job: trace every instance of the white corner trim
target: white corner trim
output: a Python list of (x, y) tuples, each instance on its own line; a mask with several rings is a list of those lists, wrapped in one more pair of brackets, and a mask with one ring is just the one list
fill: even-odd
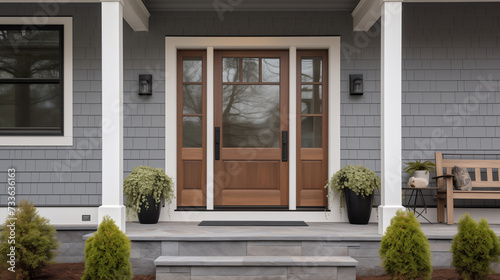
[[(328, 180), (340, 169), (341, 147), (341, 122), (340, 118), (341, 106), (341, 86), (340, 82), (341, 78), (341, 57), (340, 53), (341, 39), (340, 37), (334, 37), (335, 43), (331, 45), (328, 51), (329, 66), (328, 77), (329, 94), (328, 99), (329, 107), (328, 114), (328, 138), (329, 142), (328, 155)], [(329, 206), (332, 212), (337, 211), (338, 207), (337, 205), (333, 205), (329, 198)]]
[[(208, 69), (214, 69), (214, 51), (213, 47), (207, 47), (207, 82), (206, 80), (207, 87), (206, 110), (207, 114), (207, 118), (206, 122), (207, 126), (206, 133), (207, 137), (206, 142), (207, 147), (214, 147), (214, 129), (215, 125), (214, 112), (214, 71), (208, 71)], [(209, 162), (213, 163), (215, 154), (214, 149), (206, 148), (206, 159), (207, 165), (206, 169), (207, 174), (206, 183), (206, 204), (207, 210), (214, 210), (214, 201), (215, 197), (214, 194), (214, 164), (208, 164)]]
[(289, 48), (289, 122), (288, 149), (289, 155), (288, 159), (289, 167), (289, 210), (296, 210), (297, 204), (297, 190), (296, 186), (297, 166), (297, 92), (297, 49), (294, 45)]
[[(261, 49), (268, 50), (273, 49), (290, 50), (313, 49), (325, 49), (329, 51), (329, 128), (328, 177), (332, 176), (340, 167), (340, 44), (340, 37), (171, 37), (167, 36), (165, 40), (166, 51), (165, 68), (165, 157), (170, 160), (165, 160), (165, 172), (176, 179), (177, 173), (177, 137), (172, 137), (172, 132), (177, 132), (177, 49), (207, 49), (208, 59), (214, 50), (229, 49)], [(169, 206), (169, 214), (162, 214), (159, 220), (174, 220), (195, 221), (201, 218), (231, 219), (232, 215), (224, 215), (216, 211), (209, 211), (198, 213), (176, 211), (176, 200)], [(213, 187), (213, 152), (207, 155), (207, 205), (207, 209), (213, 209), (213, 193), (209, 193)], [(207, 151), (211, 150), (213, 146), (213, 122), (213, 109), (207, 108)], [(207, 106), (213, 107), (213, 101), (208, 100), (213, 97), (213, 68), (208, 68)], [(290, 168), (289, 187), (290, 193), (296, 189), (296, 177)], [(244, 214), (239, 213), (239, 218), (243, 219), (253, 217), (255, 220), (255, 213), (247, 212)], [(336, 211), (332, 211), (330, 220), (338, 221), (342, 219)], [(290, 64), (290, 81), (295, 80), (296, 74)], [(294, 83), (290, 88), (290, 97), (296, 107), (292, 89), (296, 87)], [(290, 158), (295, 157), (294, 149), (290, 149)], [(295, 116), (295, 112), (290, 110), (290, 120)], [(288, 199), (294, 199), (295, 195), (290, 194)], [(293, 210), (294, 203), (290, 203), (290, 209)], [(295, 122), (290, 122), (290, 131)], [(290, 141), (296, 137), (290, 134)], [(290, 57), (297, 52), (291, 51)], [(297, 60), (295, 55), (290, 61)], [(282, 214), (283, 218), (288, 217), (287, 214)], [(262, 211), (258, 217), (264, 216)], [(290, 219), (295, 215), (293, 211)], [(269, 216), (279, 215), (275, 213)], [(325, 213), (321, 212), (322, 217)]]
[(14, 25), (18, 24), (23, 25), (64, 25), (64, 85), (63, 93), (64, 95), (64, 136), (0, 136), (0, 146), (73, 146), (73, 19), (70, 17), (0, 17), (0, 25), (9, 24)]

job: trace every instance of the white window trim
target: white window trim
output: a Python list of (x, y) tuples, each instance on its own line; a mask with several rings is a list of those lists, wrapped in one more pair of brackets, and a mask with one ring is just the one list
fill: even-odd
[[(227, 49), (285, 49), (290, 51), (289, 79), (290, 87), (289, 107), (290, 113), (289, 142), (289, 210), (296, 210), (296, 134), (296, 93), (296, 51), (303, 49), (327, 49), (329, 53), (328, 73), (329, 83), (329, 115), (328, 136), (329, 142), (328, 157), (328, 177), (332, 176), (340, 167), (340, 37), (170, 37), (166, 36), (166, 61), (165, 69), (166, 73), (165, 120), (165, 154), (166, 158), (165, 165), (165, 172), (173, 177), (176, 183), (177, 169), (177, 137), (172, 137), (172, 132), (177, 133), (177, 100), (176, 96), (177, 54), (177, 49), (203, 49), (207, 51), (207, 163), (207, 210), (214, 210), (213, 205), (214, 184), (213, 180), (214, 168), (213, 163), (214, 159), (213, 142), (214, 113), (213, 102), (214, 95), (213, 88), (214, 50)], [(177, 207), (175, 199), (169, 210), (171, 220), (186, 220), (186, 214), (172, 211)], [(245, 215), (255, 218), (255, 213), (251, 212), (240, 213), (239, 219), (245, 219)], [(189, 217), (199, 218), (209, 213), (190, 213)], [(332, 215), (333, 220), (341, 219)], [(334, 207), (330, 200), (330, 208)], [(262, 218), (263, 212), (259, 212)], [(282, 219), (288, 219), (282, 215)], [(293, 214), (290, 218), (294, 218)]]
[(73, 146), (73, 36), (73, 21), (71, 17), (0, 17), (0, 25), (64, 25), (64, 31), (64, 85), (63, 91), (64, 97), (64, 136), (0, 136), (0, 146)]

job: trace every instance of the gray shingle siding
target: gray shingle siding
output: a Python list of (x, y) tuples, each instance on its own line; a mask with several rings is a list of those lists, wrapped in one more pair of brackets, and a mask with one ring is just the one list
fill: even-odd
[[(35, 146), (25, 147), (20, 146), (0, 147), (0, 182), (6, 182), (6, 169), (13, 167), (17, 169), (17, 200), (27, 199), (39, 206), (46, 205), (99, 205), (101, 201), (101, 104), (101, 71), (100, 4), (81, 4), (77, 5), (67, 4), (48, 5), (30, 4), (1, 4), (0, 9), (2, 16), (22, 16), (45, 15), (57, 10), (59, 16), (73, 16), (73, 62), (74, 66), (73, 99), (73, 147), (64, 146), (40, 147)], [(7, 201), (6, 190), (6, 184), (0, 184), (0, 204), (5, 205)]]
[[(124, 22), (124, 177), (137, 165), (164, 166), (165, 162), (165, 69), (164, 35), (217, 36), (227, 35), (250, 36), (275, 36), (340, 35), (342, 40), (341, 57), (341, 165), (362, 163), (380, 173), (380, 30), (378, 23), (368, 32), (353, 32), (350, 12), (225, 12), (223, 22), (215, 12), (151, 12), (150, 32), (135, 32)], [(500, 4), (404, 4), (403, 49), (403, 162), (415, 159), (433, 160), (435, 151), (454, 153), (482, 153), (497, 154), (500, 149), (500, 98), (499, 92), (500, 68), (500, 30), (498, 18)], [(100, 4), (62, 4), (60, 15), (74, 15), (74, 147), (0, 147), (0, 171), (13, 166), (19, 169), (19, 198), (27, 198), (39, 204), (67, 204), (88, 205), (100, 203), (101, 183), (101, 105)], [(2, 15), (31, 15), (42, 9), (36, 4), (9, 5), (1, 4)], [(348, 93), (348, 74), (364, 74), (365, 94), (361, 97), (350, 97)], [(139, 74), (153, 74), (154, 92), (151, 97), (137, 96)], [(6, 173), (0, 172), (0, 181), (5, 181)], [(0, 203), (6, 203), (6, 196), (1, 194)], [(434, 204), (433, 198), (429, 196), (427, 202)], [(5, 186), (0, 186), (0, 192), (4, 193)]]
[[(403, 162), (415, 159), (434, 160), (434, 150), (446, 153), (477, 154), (475, 158), (493, 158), (500, 159), (500, 142), (496, 133), (499, 122), (500, 94), (500, 73), (498, 65), (500, 65), (500, 28), (498, 20), (500, 4), (405, 4), (403, 38), (404, 69), (403, 94), (403, 125)], [(457, 201), (456, 205), (473, 206), (489, 206), (500, 205), (499, 201), (494, 200), (482, 201), (472, 201)], [(432, 195), (425, 198), (428, 203), (435, 204)], [(495, 154), (487, 157), (483, 154)], [(409, 177), (405, 174), (404, 181)]]

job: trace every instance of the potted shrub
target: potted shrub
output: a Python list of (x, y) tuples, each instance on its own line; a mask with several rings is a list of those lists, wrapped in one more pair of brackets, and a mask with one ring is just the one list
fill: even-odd
[(342, 209), (345, 205), (347, 208), (348, 217), (351, 224), (367, 224), (369, 221), (371, 213), (373, 201), (373, 194), (375, 190), (380, 190), (381, 181), (378, 175), (373, 171), (365, 167), (362, 165), (348, 165), (337, 171), (325, 187), (331, 188), (333, 192), (340, 195), (340, 208)]
[(138, 166), (130, 173), (124, 181), (124, 194), (126, 197), (126, 201), (127, 213), (129, 216), (137, 213), (139, 222), (145, 224), (154, 224), (158, 222), (161, 208), (161, 201), (163, 197), (170, 204), (174, 196), (174, 186), (173, 181), (169, 176), (165, 174), (164, 170), (160, 168), (154, 168), (146, 166)]
[(435, 172), (435, 164), (429, 161), (422, 162), (418, 160), (417, 161), (405, 163), (405, 165), (407, 165), (404, 169), (404, 171), (411, 175), (409, 176), (411, 177), (418, 178), (422, 178), (429, 182), (429, 176), (431, 172)]

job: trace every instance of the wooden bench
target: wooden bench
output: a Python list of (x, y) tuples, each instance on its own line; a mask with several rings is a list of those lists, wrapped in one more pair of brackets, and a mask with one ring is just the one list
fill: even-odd
[[(445, 219), (445, 202), (446, 200), (447, 224), (454, 224), (454, 214), (453, 212), (455, 199), (500, 199), (500, 180), (493, 181), (494, 168), (497, 175), (500, 170), (500, 160), (485, 160), (463, 159), (444, 159), (441, 152), (435, 152), (436, 166), (436, 175), (437, 185), (440, 189), (437, 195), (437, 206), (438, 222), (443, 223)], [(472, 191), (468, 191), (454, 190), (453, 181), (452, 168), (455, 166), (468, 168), (469, 172), (473, 169), (475, 179), (471, 175), (472, 187)], [(482, 174), (486, 173), (486, 180), (482, 180)]]

